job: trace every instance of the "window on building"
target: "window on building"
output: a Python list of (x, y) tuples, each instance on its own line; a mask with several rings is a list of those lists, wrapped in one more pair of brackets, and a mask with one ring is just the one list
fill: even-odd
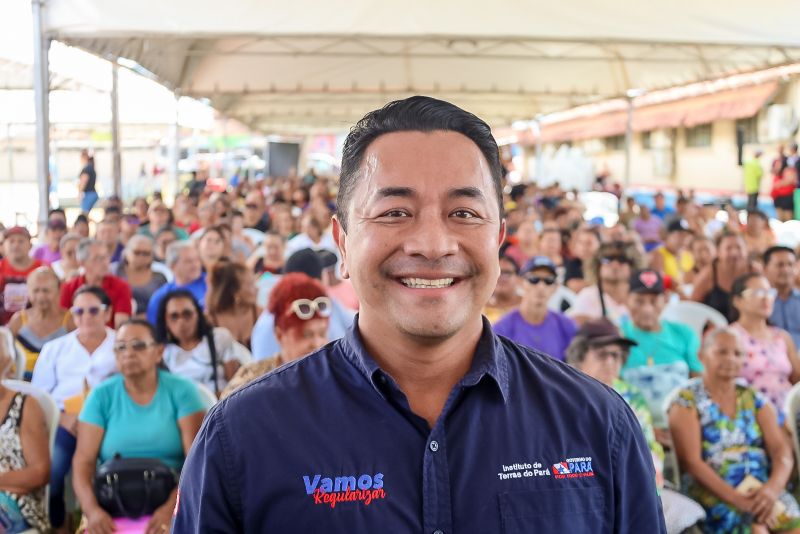
[(605, 146), (607, 151), (621, 151), (625, 149), (625, 135), (618, 135), (605, 138)]
[(646, 150), (648, 150), (652, 148), (651, 143), (651, 133), (650, 131), (646, 131), (641, 133), (641, 140), (642, 148)]
[(691, 128), (686, 128), (686, 147), (708, 147), (711, 145), (712, 133), (712, 123), (704, 124)]
[(759, 143), (758, 128), (758, 114), (752, 117), (743, 119), (736, 120), (736, 128), (737, 132), (741, 131), (743, 135), (743, 144), (755, 144)]

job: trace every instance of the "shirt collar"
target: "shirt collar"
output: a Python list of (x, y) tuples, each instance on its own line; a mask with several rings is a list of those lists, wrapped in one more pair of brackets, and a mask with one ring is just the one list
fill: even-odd
[[(483, 330), (474, 354), (471, 368), (461, 380), (460, 384), (468, 387), (476, 385), (487, 376), (491, 378), (497, 386), (503, 398), (504, 403), (508, 401), (509, 393), (509, 383), (507, 355), (500, 339), (492, 333), (491, 325), (487, 318), (483, 317)], [(358, 314), (353, 320), (344, 337), (343, 353), (350, 363), (366, 378), (379, 394), (384, 395), (382, 388), (386, 381), (391, 379), (379, 366), (366, 350), (358, 328)]]

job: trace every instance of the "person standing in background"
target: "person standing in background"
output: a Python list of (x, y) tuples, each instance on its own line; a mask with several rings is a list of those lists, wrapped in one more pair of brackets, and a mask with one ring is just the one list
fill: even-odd
[(99, 198), (96, 189), (96, 173), (94, 165), (94, 158), (85, 148), (80, 154), (82, 169), (79, 178), (78, 188), (79, 192), (81, 212), (88, 214)]
[(757, 201), (760, 189), (761, 180), (763, 176), (763, 169), (760, 159), (763, 153), (762, 150), (759, 149), (754, 152), (753, 157), (745, 161), (743, 165), (744, 181), (744, 187), (747, 198), (747, 211), (752, 211), (757, 209)]

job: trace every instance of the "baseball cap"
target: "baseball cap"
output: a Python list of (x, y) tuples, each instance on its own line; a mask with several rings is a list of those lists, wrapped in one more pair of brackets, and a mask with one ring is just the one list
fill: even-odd
[(664, 280), (659, 272), (651, 269), (644, 269), (633, 272), (630, 279), (630, 293), (646, 293), (659, 294), (664, 292)]
[(680, 218), (672, 221), (668, 224), (666, 229), (667, 233), (670, 233), (678, 231), (692, 232), (691, 228), (686, 220), (682, 218)]
[(557, 275), (556, 264), (546, 256), (535, 256), (527, 261), (523, 267), (520, 274), (523, 275), (537, 269), (546, 269), (550, 270), (552, 274)]
[(14, 226), (9, 228), (4, 231), (4, 238), (7, 238), (13, 235), (22, 235), (28, 239), (32, 238), (29, 232), (25, 227), (21, 226)]
[(617, 343), (628, 346), (636, 346), (637, 342), (622, 336), (617, 328), (611, 321), (606, 318), (599, 318), (601, 319), (592, 320), (585, 322), (577, 332), (576, 337), (581, 336), (585, 338), (590, 345), (605, 345), (613, 343)]
[(284, 273), (296, 272), (300, 272), (304, 273), (310, 277), (319, 280), (321, 279), (323, 268), (323, 263), (318, 254), (310, 248), (305, 248), (293, 253), (288, 259), (284, 267)]
[(317, 250), (316, 253), (320, 260), (322, 265), (322, 269), (329, 269), (335, 267), (338, 262), (338, 257), (332, 251), (325, 249)]

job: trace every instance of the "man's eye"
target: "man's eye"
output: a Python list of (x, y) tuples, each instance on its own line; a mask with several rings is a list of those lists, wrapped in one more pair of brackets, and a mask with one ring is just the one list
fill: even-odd
[(458, 218), (466, 219), (475, 218), (478, 216), (476, 214), (468, 210), (457, 210), (453, 212), (454, 213), (452, 214)]
[(391, 210), (386, 212), (380, 217), (400, 218), (403, 217), (408, 217), (409, 215), (408, 213), (402, 210)]

